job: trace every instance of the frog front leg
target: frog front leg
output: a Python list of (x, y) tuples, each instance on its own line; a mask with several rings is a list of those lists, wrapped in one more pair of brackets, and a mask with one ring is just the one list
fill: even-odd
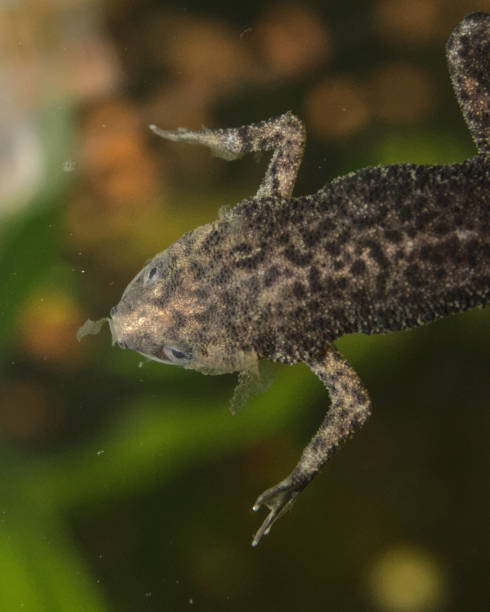
[(291, 111), (280, 116), (259, 123), (226, 129), (203, 129), (196, 131), (180, 128), (173, 131), (163, 130), (154, 125), (149, 126), (154, 133), (168, 140), (208, 146), (215, 155), (226, 160), (233, 160), (248, 152), (274, 151), (266, 173), (255, 197), (277, 196), (287, 197), (292, 194), (298, 170), (302, 159), (306, 135), (303, 123)]
[(298, 463), (288, 477), (275, 486), (267, 490), (259, 496), (253, 508), (255, 512), (264, 504), (271, 511), (253, 538), (252, 545), (256, 546), (264, 535), (268, 534), (275, 521), (291, 507), (297, 495), (304, 489), (325, 463), (336, 448), (347, 438), (363, 425), (370, 413), (370, 400), (357, 374), (338, 351), (334, 347), (330, 347), (323, 360), (307, 362), (312, 371), (318, 376), (328, 390), (331, 400), (331, 405), (319, 429), (304, 450)]

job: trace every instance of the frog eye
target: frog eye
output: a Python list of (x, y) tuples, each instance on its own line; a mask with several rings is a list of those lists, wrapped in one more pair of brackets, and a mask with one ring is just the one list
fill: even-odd
[(150, 284), (157, 280), (159, 276), (159, 268), (155, 266), (151, 268), (150, 268), (145, 277), (145, 284)]
[(169, 360), (175, 363), (184, 363), (190, 361), (191, 357), (188, 352), (184, 352), (180, 350), (173, 347), (165, 347), (164, 350), (166, 355), (168, 356)]

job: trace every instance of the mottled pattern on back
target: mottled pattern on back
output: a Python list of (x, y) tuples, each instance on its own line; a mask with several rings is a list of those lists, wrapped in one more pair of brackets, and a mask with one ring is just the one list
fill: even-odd
[[(488, 164), (479, 158), (460, 164), (436, 167), (405, 165), (369, 168), (336, 180), (314, 195), (280, 202), (264, 199), (258, 205), (243, 202), (234, 214), (243, 213), (245, 235), (256, 242), (247, 280), (251, 291), (248, 312), (256, 302), (255, 316), (260, 318), (261, 328), (253, 343), (261, 354), (289, 361), (323, 353), (325, 344), (342, 335), (353, 332), (376, 333), (412, 327), (450, 313), (486, 303), (489, 297), (489, 238), (482, 239), (481, 228), (489, 225), (488, 193), (490, 186)], [(248, 258), (236, 260), (235, 266), (244, 267)]]

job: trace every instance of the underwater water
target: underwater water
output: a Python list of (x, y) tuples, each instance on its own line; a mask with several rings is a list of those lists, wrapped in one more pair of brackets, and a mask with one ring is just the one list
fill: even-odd
[(256, 496), (291, 470), (329, 405), (326, 391), (305, 366), (269, 366), (274, 382), (232, 417), (229, 406), (237, 376), (209, 376), (153, 362), (112, 345), (108, 327), (78, 343), (76, 333), (85, 320), (106, 318), (137, 270), (184, 232), (217, 217), (219, 210), (255, 193), (267, 159), (251, 156), (229, 163), (212, 157), (206, 149), (161, 141), (147, 129), (152, 122), (166, 128), (230, 127), (257, 121), (292, 110), (305, 121), (309, 138), (295, 193), (311, 193), (336, 176), (367, 165), (396, 162), (444, 163), (466, 159), (475, 152), (449, 83), (443, 48), (451, 29), (468, 12), (488, 8), (486, 1), (386, 1), (205, 3), (70, 0), (64, 3), (28, 1), (0, 6), (2, 104), (0, 108), (0, 516), (0, 609), (33, 611), (264, 610), (460, 611), (486, 609), (488, 568), (487, 506), (490, 313), (476, 309), (412, 331), (380, 336), (348, 336), (335, 343), (357, 370), (372, 397), (373, 414), (366, 426), (340, 450), (256, 550), (249, 544), (264, 515), (251, 512)]

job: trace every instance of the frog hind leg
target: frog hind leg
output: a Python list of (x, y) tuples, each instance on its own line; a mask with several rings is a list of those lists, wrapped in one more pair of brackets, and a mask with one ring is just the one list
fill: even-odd
[(370, 413), (370, 401), (367, 393), (354, 370), (334, 347), (330, 346), (323, 359), (306, 363), (310, 368), (322, 381), (330, 394), (331, 405), (320, 427), (304, 450), (299, 461), (291, 473), (277, 485), (265, 491), (255, 502), (253, 510), (257, 511), (263, 504), (271, 510), (253, 538), (252, 545), (256, 546), (264, 535), (268, 534), (272, 526), (292, 505), (296, 497), (308, 484), (319, 471), (337, 447), (363, 425)]

